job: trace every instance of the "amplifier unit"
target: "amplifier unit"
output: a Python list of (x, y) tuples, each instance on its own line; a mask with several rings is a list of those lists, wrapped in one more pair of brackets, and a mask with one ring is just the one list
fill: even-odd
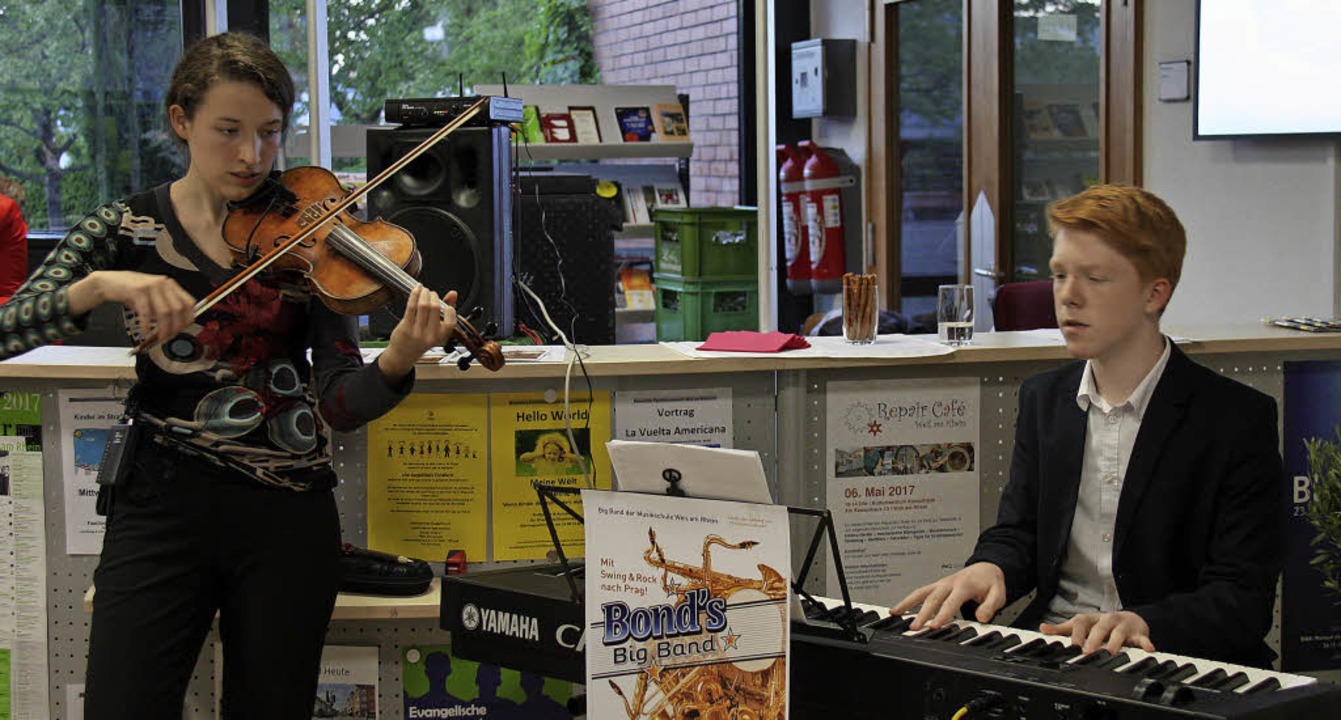
[[(482, 99), (478, 96), (462, 97), (408, 99), (389, 99), (385, 101), (384, 110), (387, 123), (409, 126), (441, 126), (448, 123)], [(519, 98), (487, 96), (487, 104), (467, 125), (482, 126), (521, 122), (523, 114), (523, 103)]]

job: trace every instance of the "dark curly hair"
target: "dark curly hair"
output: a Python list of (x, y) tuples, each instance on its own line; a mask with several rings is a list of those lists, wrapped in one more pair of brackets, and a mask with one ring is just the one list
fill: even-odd
[(283, 129), (287, 131), (295, 96), (295, 89), (292, 77), (277, 54), (264, 42), (255, 36), (244, 32), (226, 32), (199, 40), (186, 49), (174, 70), (164, 103), (169, 110), (174, 105), (182, 106), (187, 118), (193, 118), (207, 91), (216, 81), (227, 80), (252, 83), (259, 87), (266, 96), (280, 108), (283, 118)]

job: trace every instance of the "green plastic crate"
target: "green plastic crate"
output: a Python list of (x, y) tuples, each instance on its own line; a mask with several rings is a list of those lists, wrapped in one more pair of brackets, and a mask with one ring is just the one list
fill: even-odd
[(695, 281), (673, 276), (655, 274), (654, 279), (656, 302), (655, 315), (658, 341), (704, 340), (712, 332), (730, 330), (753, 330), (758, 328), (758, 288), (756, 280)]
[(655, 247), (655, 272), (691, 280), (755, 279), (758, 273), (757, 211), (752, 207), (710, 207), (706, 208), (657, 208), (653, 212)]

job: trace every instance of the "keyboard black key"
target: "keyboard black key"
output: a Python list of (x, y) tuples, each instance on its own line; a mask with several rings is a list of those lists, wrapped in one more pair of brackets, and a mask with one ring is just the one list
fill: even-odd
[[(1082, 657), (1071, 664), (1083, 666), (1095, 664), (1093, 665), (1101, 666), (1108, 661), (1113, 660), (1113, 655), (1103, 648)], [(1072, 646), (1076, 648), (1081, 646)]]
[(1278, 678), (1272, 677), (1267, 677), (1247, 688), (1242, 694), (1254, 694), (1274, 691), (1281, 689), (1281, 684)]
[(1186, 684), (1195, 687), (1210, 688), (1223, 681), (1227, 678), (1227, 674), (1223, 668), (1215, 668), (1210, 671), (1190, 681)]
[(1164, 680), (1169, 683), (1180, 682), (1197, 674), (1199, 671), (1197, 667), (1191, 663), (1182, 663), (1176, 670), (1162, 678)]
[(1177, 670), (1179, 664), (1174, 661), (1170, 660), (1159, 662), (1157, 666), (1145, 675), (1153, 679), (1166, 680), (1168, 675)]
[[(1130, 658), (1127, 652), (1122, 652), (1115, 655), (1111, 655), (1107, 659), (1097, 662), (1094, 667), (1115, 670), (1130, 662)], [(1102, 650), (1098, 652), (1106, 652), (1108, 651)]]
[(891, 615), (870, 625), (869, 629), (876, 631), (899, 632), (906, 630), (913, 620), (915, 616), (909, 616)]
[(970, 627), (966, 627), (945, 640), (957, 644), (961, 644), (978, 636), (978, 631), (974, 628)]
[(1148, 656), (1120, 670), (1124, 674), (1135, 675), (1144, 677), (1158, 666), (1158, 663), (1153, 656)]
[(934, 630), (932, 630), (920, 636), (922, 638), (932, 640), (942, 639), (954, 634), (960, 629), (958, 625), (951, 623)]
[(1084, 647), (1077, 645), (1066, 644), (1059, 648), (1055, 648), (1051, 654), (1047, 655), (1044, 659), (1049, 661), (1058, 663), (1065, 662), (1081, 654)]
[(860, 627), (864, 627), (881, 619), (881, 614), (872, 610), (868, 610), (860, 614), (860, 615), (856, 620), (857, 625)]
[(1215, 689), (1225, 692), (1231, 691), (1249, 682), (1249, 678), (1247, 674), (1241, 671), (1232, 674), (1224, 681), (1218, 684)]
[(1047, 641), (1040, 638), (1035, 638), (1010, 650), (1009, 654), (1017, 656), (1030, 656), (1036, 651), (1043, 648), (1047, 645)]
[(1002, 638), (1002, 633), (997, 630), (992, 630), (967, 641), (966, 645), (972, 647), (987, 647), (998, 641)]

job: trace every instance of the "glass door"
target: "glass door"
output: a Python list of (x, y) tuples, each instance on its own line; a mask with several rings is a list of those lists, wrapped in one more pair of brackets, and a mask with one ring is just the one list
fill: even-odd
[(899, 287), (900, 310), (914, 321), (928, 316), (933, 327), (937, 285), (958, 282), (961, 260), (959, 227), (963, 209), (963, 38), (964, 4), (962, 0), (914, 0), (897, 4), (897, 134), (893, 155), (898, 161), (899, 192), (895, 193), (896, 213), (891, 222), (899, 228), (901, 280)]
[(1002, 199), (1011, 204), (1009, 235), (1011, 266), (1001, 269), (1007, 282), (1047, 279), (1051, 244), (1046, 222), (1046, 205), (1100, 182), (1100, 120), (1103, 110), (1100, 104), (1101, 52), (1101, 0), (1015, 0), (1013, 23), (1013, 88), (1011, 112), (1013, 117), (1011, 195)]

